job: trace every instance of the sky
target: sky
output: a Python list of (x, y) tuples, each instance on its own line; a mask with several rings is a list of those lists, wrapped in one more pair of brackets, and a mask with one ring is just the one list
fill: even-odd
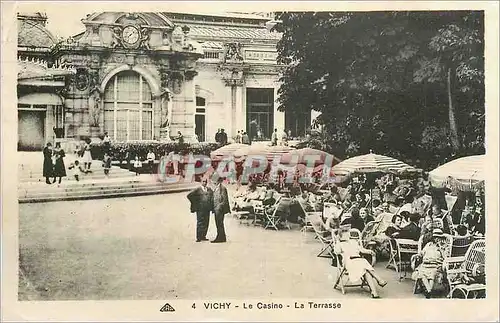
[[(48, 30), (52, 32), (54, 36), (66, 38), (77, 34), (85, 30), (84, 26), (80, 21), (93, 12), (114, 11), (146, 11), (158, 11), (181, 12), (212, 12), (217, 13), (234, 11), (245, 12), (250, 12), (255, 11), (254, 5), (248, 5), (245, 7), (232, 5), (227, 5), (207, 6), (210, 2), (205, 4), (185, 2), (156, 2), (151, 5), (151, 2), (136, 3), (115, 1), (114, 3), (107, 2), (103, 2), (96, 6), (96, 2), (47, 2), (21, 3), (17, 10), (23, 12), (42, 12), (46, 13), (48, 18), (47, 25)], [(231, 1), (227, 1), (228, 4), (234, 3)], [(148, 4), (147, 6), (141, 4)]]

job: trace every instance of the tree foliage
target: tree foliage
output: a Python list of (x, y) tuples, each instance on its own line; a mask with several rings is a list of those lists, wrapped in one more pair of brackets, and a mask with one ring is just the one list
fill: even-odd
[(327, 134), (328, 146), (336, 156), (347, 157), (372, 151), (409, 161), (422, 167), (431, 167), (455, 156), (484, 153), (484, 18), (482, 12), (462, 11), (447, 12), (366, 12), (362, 13), (300, 12), (288, 12), (278, 13), (278, 17), (282, 22), (277, 28), (283, 35), (278, 45), (278, 62), (285, 66), (281, 79), (282, 85), (279, 90), (280, 111), (305, 111), (313, 109), (322, 113), (318, 121)]

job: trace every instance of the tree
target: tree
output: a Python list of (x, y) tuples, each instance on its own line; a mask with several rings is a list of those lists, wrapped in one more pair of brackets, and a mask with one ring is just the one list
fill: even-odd
[[(408, 160), (442, 159), (451, 154), (466, 154), (473, 150), (480, 151), (477, 144), (460, 146), (459, 142), (484, 141), (484, 130), (479, 132), (473, 127), (465, 127), (459, 131), (457, 125), (463, 121), (481, 126), (480, 116), (484, 111), (484, 90), (482, 52), (482, 14), (473, 12), (381, 12), (359, 13), (279, 13), (279, 18), (282, 22), (278, 27), (284, 35), (278, 44), (278, 62), (286, 66), (281, 78), (282, 84), (279, 90), (280, 111), (301, 111), (314, 109), (322, 113), (319, 120), (331, 141), (332, 153), (338, 156), (348, 156), (372, 150)], [(444, 148), (428, 135), (431, 129), (438, 129), (437, 134), (452, 134), (452, 146)]]

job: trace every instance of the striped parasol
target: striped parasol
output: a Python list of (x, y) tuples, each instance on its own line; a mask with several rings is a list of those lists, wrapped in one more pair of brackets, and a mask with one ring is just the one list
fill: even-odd
[(262, 145), (246, 145), (246, 146), (235, 151), (233, 153), (235, 160), (241, 162), (245, 160), (248, 155), (258, 156), (259, 155), (264, 156), (267, 154), (267, 150), (268, 146)]
[(408, 171), (416, 171), (415, 168), (405, 163), (393, 158), (381, 155), (378, 155), (371, 152), (368, 154), (354, 157), (343, 161), (333, 167), (333, 172), (337, 175), (346, 175), (354, 173), (374, 173), (378, 172), (389, 173), (398, 173)]
[(436, 186), (450, 185), (451, 186), (463, 190), (473, 190), (484, 187), (485, 175), (484, 169), (485, 167), (485, 155), (476, 155), (456, 159), (438, 167), (429, 173), (429, 178), (432, 184)]
[(307, 165), (307, 163), (314, 160), (315, 162), (315, 166), (322, 165), (327, 161), (331, 163), (328, 165), (339, 163), (341, 160), (336, 157), (335, 156), (323, 151), (307, 147), (301, 149), (293, 150), (283, 155), (280, 161), (283, 164), (289, 164), (295, 162), (299, 164)]
[(288, 146), (268, 146), (266, 152), (266, 154), (267, 160), (272, 162), (275, 158), (278, 158), (278, 162), (280, 161), (282, 156), (290, 152), (295, 150), (296, 149)]
[(226, 145), (215, 150), (210, 154), (212, 161), (219, 161), (226, 157), (233, 155), (234, 152), (238, 150), (243, 148), (250, 147), (250, 146), (246, 144), (236, 143), (231, 143), (233, 144)]

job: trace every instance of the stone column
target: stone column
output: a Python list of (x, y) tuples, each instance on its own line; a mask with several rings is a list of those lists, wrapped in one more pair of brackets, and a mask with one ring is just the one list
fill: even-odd
[(187, 71), (185, 74), (177, 73), (173, 75), (172, 86), (174, 94), (172, 100), (172, 110), (170, 126), (170, 136), (176, 137), (179, 131), (183, 134), (185, 141), (189, 142), (194, 138), (195, 130), (195, 113), (196, 109), (195, 96), (195, 84), (193, 79), (196, 74), (194, 71)]
[(277, 128), (279, 134), (284, 130), (285, 124), (285, 113), (278, 110), (279, 103), (277, 102), (278, 96), (278, 89), (275, 85), (274, 88), (274, 95), (273, 93), (274, 101), (274, 107), (273, 105), (274, 111), (274, 128)]

